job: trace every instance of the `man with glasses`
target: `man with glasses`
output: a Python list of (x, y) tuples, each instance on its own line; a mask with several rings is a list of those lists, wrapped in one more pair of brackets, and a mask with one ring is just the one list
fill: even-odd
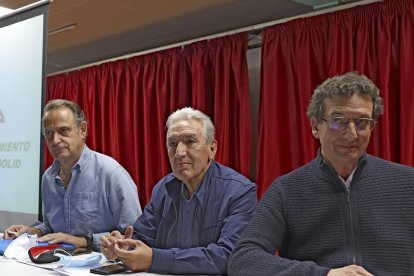
[(383, 105), (378, 89), (371, 80), (353, 71), (327, 80), (315, 89), (307, 114), (311, 123), (313, 136), (320, 141), (321, 146), (316, 159), (304, 166), (278, 179), (271, 185), (258, 206), (255, 217), (253, 217), (230, 257), (228, 270), (230, 275), (407, 275), (414, 275), (414, 169), (398, 164), (389, 162), (366, 153), (371, 133), (375, 126), (377, 119), (383, 112)]

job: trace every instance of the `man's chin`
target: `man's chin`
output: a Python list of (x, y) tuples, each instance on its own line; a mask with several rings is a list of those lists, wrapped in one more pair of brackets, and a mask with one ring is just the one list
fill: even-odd
[(65, 153), (66, 151), (66, 149), (64, 148), (60, 148), (62, 149), (57, 149), (53, 150), (53, 154), (57, 156)]
[(359, 156), (359, 157), (363, 155), (362, 154), (359, 148), (355, 147), (350, 147), (352, 148), (340, 148), (337, 152), (343, 156), (345, 157), (351, 158)]
[(66, 153), (62, 152), (58, 153), (56, 155), (56, 152), (53, 156), (54, 158), (60, 161), (67, 159), (70, 156)]
[(176, 178), (182, 181), (186, 181), (184, 180), (188, 179), (188, 175), (186, 171), (187, 170), (181, 170), (179, 171), (175, 171), (174, 174)]
[(343, 163), (354, 163), (358, 162), (359, 158), (363, 155), (359, 152), (350, 152), (348, 153), (343, 155), (342, 159), (341, 157)]

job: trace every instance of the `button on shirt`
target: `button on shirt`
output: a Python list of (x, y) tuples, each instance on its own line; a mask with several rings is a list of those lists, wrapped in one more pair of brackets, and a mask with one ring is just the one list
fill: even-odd
[(129, 174), (117, 161), (110, 157), (91, 150), (85, 145), (79, 161), (72, 167), (72, 176), (69, 184), (66, 189), (62, 180), (58, 175), (60, 168), (60, 162), (56, 160), (45, 172), (42, 178), (42, 195), (44, 210), (44, 222), (36, 226), (45, 234), (56, 232), (62, 232), (77, 236), (89, 234), (93, 234), (94, 248), (99, 247), (100, 237), (113, 230), (123, 231), (140, 216), (141, 210), (138, 199), (136, 186)]
[(183, 249), (195, 247), (200, 244), (200, 230), (198, 225), (198, 221), (197, 217), (199, 216), (198, 212), (200, 211), (200, 203), (199, 198), (202, 198), (204, 195), (204, 186), (206, 185), (201, 185), (191, 197), (188, 200), (185, 195), (185, 184), (182, 184), (180, 201), (179, 206), (177, 222), (177, 239), (176, 243), (178, 247)]

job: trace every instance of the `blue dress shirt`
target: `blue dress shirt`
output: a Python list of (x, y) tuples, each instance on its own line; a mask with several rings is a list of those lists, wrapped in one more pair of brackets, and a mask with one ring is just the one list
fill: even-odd
[(227, 262), (230, 254), (249, 221), (252, 217), (257, 203), (257, 186), (248, 179), (232, 169), (213, 161), (208, 169), (198, 189), (193, 195), (190, 201), (183, 202), (182, 193), (182, 182), (171, 173), (164, 177), (154, 188), (150, 201), (146, 206), (143, 213), (134, 224), (134, 238), (143, 241), (153, 249), (153, 259), (149, 271), (159, 273), (184, 274), (198, 275), (205, 274), (227, 274)]
[(107, 234), (113, 230), (119, 230), (123, 232), (127, 226), (132, 225), (141, 214), (141, 208), (139, 203), (136, 185), (126, 170), (116, 161), (110, 157), (91, 150), (85, 145), (79, 161), (72, 167), (72, 177), (66, 189), (62, 180), (58, 175), (60, 168), (60, 162), (56, 160), (43, 174), (41, 191), (44, 211), (43, 223), (35, 226), (45, 234), (56, 232), (61, 232), (76, 236), (93, 234), (93, 243), (95, 251), (99, 246), (101, 236)]

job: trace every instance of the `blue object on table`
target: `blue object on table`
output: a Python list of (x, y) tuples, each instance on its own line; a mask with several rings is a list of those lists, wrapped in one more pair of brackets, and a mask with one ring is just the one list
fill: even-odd
[(8, 246), (13, 240), (0, 240), (0, 255), (3, 255)]

